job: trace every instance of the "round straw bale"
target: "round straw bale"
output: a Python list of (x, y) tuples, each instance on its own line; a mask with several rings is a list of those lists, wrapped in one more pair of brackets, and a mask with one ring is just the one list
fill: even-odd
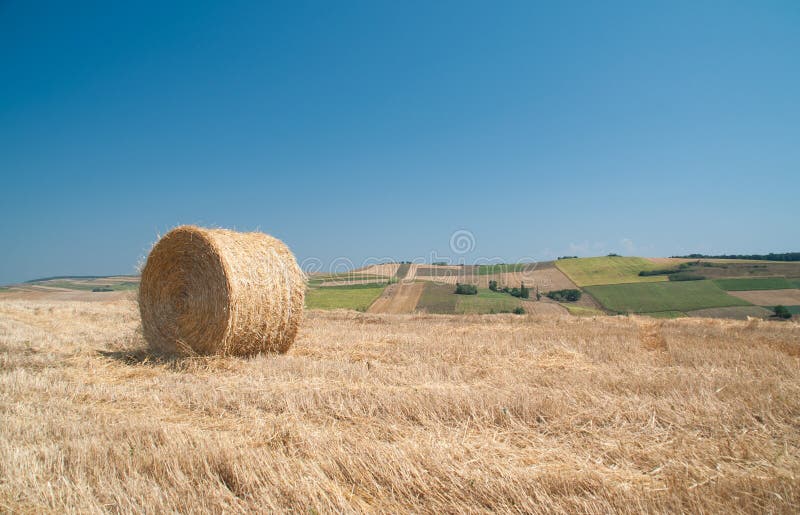
[(145, 338), (155, 350), (170, 352), (233, 355), (251, 355), (263, 352), (285, 352), (293, 343), (303, 315), (306, 280), (293, 255), (286, 245), (278, 239), (259, 232), (244, 233), (221, 229), (208, 229), (192, 226), (180, 226), (170, 231), (158, 241), (151, 251), (142, 272), (139, 296), (139, 304)]

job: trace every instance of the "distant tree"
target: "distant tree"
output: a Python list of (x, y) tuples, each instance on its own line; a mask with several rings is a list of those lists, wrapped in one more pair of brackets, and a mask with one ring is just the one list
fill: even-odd
[(606, 256), (609, 257), (620, 257), (620, 255), (616, 253), (610, 253)]
[(518, 306), (514, 308), (512, 312), (513, 314), (520, 315), (525, 314), (525, 309), (520, 306)]
[(772, 308), (775, 316), (782, 319), (788, 319), (792, 317), (792, 313), (790, 312), (788, 308), (782, 305), (778, 305)]
[(582, 291), (575, 289), (563, 289), (561, 290), (551, 291), (547, 293), (548, 297), (558, 302), (574, 302), (578, 301), (581, 297)]
[(468, 284), (457, 283), (455, 293), (465, 295), (475, 295), (478, 293), (476, 285)]

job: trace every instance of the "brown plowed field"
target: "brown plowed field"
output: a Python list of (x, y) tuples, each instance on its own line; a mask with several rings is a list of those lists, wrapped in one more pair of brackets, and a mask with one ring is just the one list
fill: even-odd
[(726, 293), (740, 298), (757, 305), (762, 306), (791, 305), (800, 305), (800, 289), (786, 289), (782, 290), (764, 290), (742, 291), (731, 291)]

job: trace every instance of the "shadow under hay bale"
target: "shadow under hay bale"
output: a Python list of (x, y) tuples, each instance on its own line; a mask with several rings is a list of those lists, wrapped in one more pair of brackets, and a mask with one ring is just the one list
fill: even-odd
[(221, 229), (206, 229), (193, 226), (181, 226), (171, 231), (159, 240), (150, 253), (142, 273), (139, 302), (144, 337), (154, 352), (190, 355), (252, 355), (264, 352), (285, 352), (293, 343), (303, 316), (306, 279), (290, 250), (280, 240), (259, 232), (243, 233)]

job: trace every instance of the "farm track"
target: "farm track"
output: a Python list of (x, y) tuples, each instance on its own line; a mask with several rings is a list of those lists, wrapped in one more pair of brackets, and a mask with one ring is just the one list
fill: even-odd
[(388, 286), (381, 295), (368, 309), (368, 313), (386, 313), (390, 314), (413, 313), (426, 284), (419, 282), (410, 283), (400, 282)]

